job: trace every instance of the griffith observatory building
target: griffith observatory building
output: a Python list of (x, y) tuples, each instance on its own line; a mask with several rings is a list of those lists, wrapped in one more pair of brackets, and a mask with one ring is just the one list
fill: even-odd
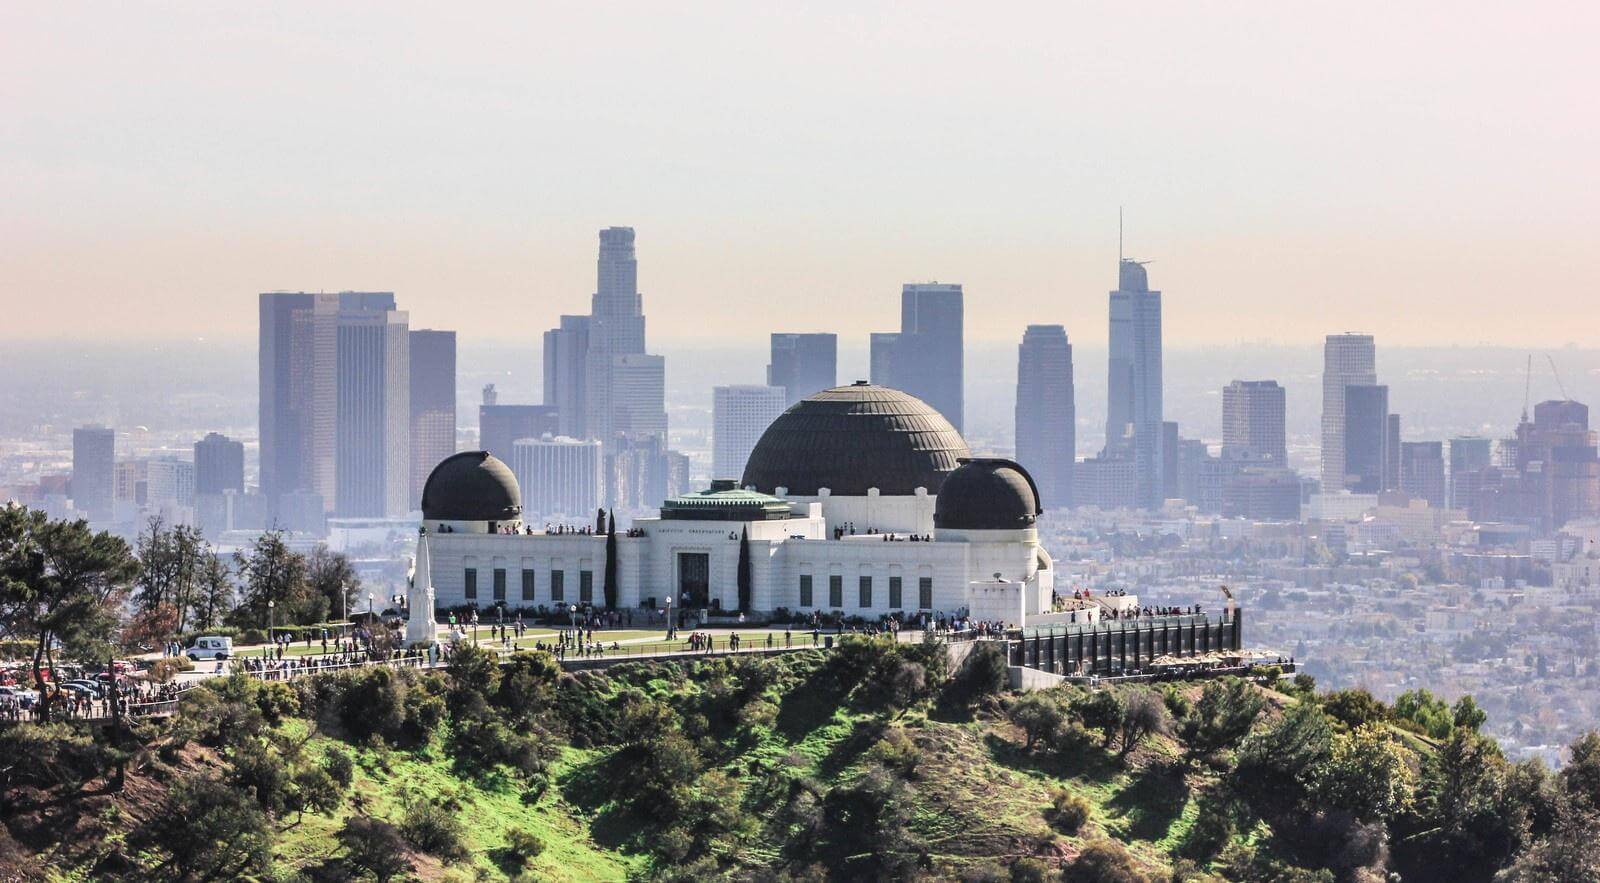
[[(615, 536), (617, 607), (660, 609), (667, 601), (683, 612), (731, 613), (739, 609), (740, 546), (748, 548), (751, 614), (761, 616), (784, 608), (792, 614), (832, 613), (875, 619), (883, 615), (965, 615), (1019, 626), (1052, 608), (1053, 561), (1039, 543), (1034, 521), (1041, 510), (1038, 491), (1026, 470), (1012, 460), (972, 458), (964, 440), (946, 419), (926, 403), (901, 391), (860, 382), (819, 392), (792, 406), (771, 424), (752, 451), (741, 480), (715, 480), (709, 490), (663, 500), (657, 517), (639, 519)], [(518, 482), (507, 465), (483, 451), (457, 453), (435, 466), (424, 487), (414, 600), (432, 594), (435, 608), (523, 609), (604, 603), (607, 536), (600, 533), (547, 532), (522, 523)]]

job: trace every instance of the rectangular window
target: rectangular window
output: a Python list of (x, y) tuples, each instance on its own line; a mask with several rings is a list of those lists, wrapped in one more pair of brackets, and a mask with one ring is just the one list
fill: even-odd
[(535, 571), (530, 568), (524, 568), (521, 572), (521, 599), (527, 602), (531, 602), (535, 600)]
[(466, 599), (473, 600), (477, 598), (477, 572), (475, 568), (466, 568), (464, 575), (464, 596)]
[(493, 572), (493, 599), (498, 602), (502, 602), (506, 600), (507, 583), (507, 571), (503, 568), (495, 568)]
[(863, 575), (859, 577), (859, 606), (863, 608), (870, 608), (872, 605), (872, 576)]
[(842, 598), (842, 575), (835, 574), (829, 576), (829, 607), (836, 609), (842, 609), (843, 605)]
[(551, 574), (550, 583), (551, 600), (554, 602), (559, 602), (564, 600), (564, 572), (560, 570), (552, 570)]
[(933, 579), (930, 577), (919, 577), (919, 608), (925, 610), (933, 610)]
[(892, 609), (900, 609), (903, 607), (902, 600), (902, 578), (898, 576), (891, 576), (889, 579), (889, 607)]
[(593, 604), (593, 572), (589, 570), (582, 570), (580, 573), (580, 603), (585, 604)]
[(813, 606), (813, 587), (812, 576), (808, 574), (804, 574), (799, 577), (799, 606), (808, 608)]

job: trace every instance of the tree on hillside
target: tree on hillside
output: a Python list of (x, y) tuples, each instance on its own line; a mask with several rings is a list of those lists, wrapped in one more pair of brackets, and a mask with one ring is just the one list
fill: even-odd
[(318, 544), (306, 560), (306, 579), (312, 594), (324, 601), (328, 616), (348, 614), (351, 603), (358, 593), (362, 583), (346, 555), (330, 551), (325, 544)]
[(1393, 818), (1409, 806), (1415, 786), (1415, 778), (1403, 754), (1388, 730), (1382, 724), (1365, 724), (1350, 734), (1335, 734), (1329, 759), (1318, 777), (1316, 791), (1322, 803), (1344, 809), (1362, 823), (1383, 822)]
[(286, 546), (281, 531), (268, 531), (260, 535), (249, 551), (236, 553), (235, 562), (244, 586), (242, 602), (233, 612), (233, 620), (241, 626), (262, 627), (269, 625), (269, 602), (275, 606), (270, 621), (283, 624), (317, 620), (326, 608), (320, 597), (313, 602), (307, 582), (306, 559)]
[(1179, 727), (1179, 734), (1194, 756), (1206, 756), (1235, 746), (1247, 735), (1264, 707), (1265, 701), (1261, 694), (1245, 681), (1236, 677), (1207, 683), (1190, 713), (1184, 717)]
[(748, 531), (747, 527), (741, 529), (740, 543), (738, 552), (737, 573), (738, 606), (740, 611), (748, 612), (751, 608), (752, 599), (751, 574), (751, 562), (749, 544)]
[(221, 624), (233, 608), (236, 590), (227, 566), (219, 555), (207, 554), (202, 568), (198, 590), (189, 624), (197, 630), (206, 630)]
[(606, 531), (605, 562), (603, 581), (603, 596), (606, 609), (615, 609), (618, 605), (619, 599), (617, 565), (617, 545), (614, 512), (608, 514)]
[[(118, 624), (121, 605), (138, 571), (137, 561), (124, 541), (108, 533), (91, 531), (86, 521), (52, 521), (41, 511), (8, 506), (0, 510), (0, 635), (11, 637), (30, 637), (36, 641), (32, 669), (41, 696), (48, 697), (43, 671), (54, 666), (56, 649), (75, 661), (105, 659)], [(41, 719), (49, 721), (50, 702), (41, 704)]]
[(196, 598), (209, 547), (196, 528), (180, 524), (168, 527), (159, 515), (151, 518), (136, 542), (136, 552), (139, 563), (139, 575), (135, 586), (134, 599), (140, 609), (147, 611), (165, 606), (177, 612), (176, 630), (183, 629)]
[(1160, 694), (1148, 688), (1136, 688), (1129, 691), (1123, 703), (1123, 714), (1121, 722), (1120, 752), (1124, 757), (1146, 737), (1165, 734), (1171, 732), (1171, 717)]

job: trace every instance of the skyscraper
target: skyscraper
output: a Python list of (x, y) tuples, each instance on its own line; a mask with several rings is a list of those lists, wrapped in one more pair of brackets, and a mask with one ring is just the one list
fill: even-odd
[(894, 334), (876, 333), (871, 336), (871, 382), (899, 389), (921, 399), (938, 411), (960, 432), (963, 424), (963, 343), (964, 311), (962, 286), (942, 283), (906, 283), (902, 290), (900, 331)]
[(194, 490), (196, 495), (220, 495), (228, 491), (244, 493), (244, 444), (212, 431), (193, 445), (195, 471)]
[(344, 292), (339, 295), (340, 308), (337, 321), (336, 380), (335, 512), (342, 517), (400, 517), (410, 509), (410, 367), (408, 315), (396, 309), (392, 293)]
[(1446, 490), (1445, 477), (1445, 465), (1442, 443), (1437, 441), (1403, 442), (1400, 447), (1400, 463), (1399, 490), (1413, 498), (1426, 500), (1431, 507), (1442, 508), (1445, 503)]
[(1476, 506), (1477, 491), (1482, 479), (1481, 472), (1492, 465), (1492, 454), (1490, 438), (1472, 436), (1452, 438), (1449, 442), (1449, 507), (1470, 512)]
[(340, 307), (338, 294), (271, 292), (259, 296), (258, 397), (260, 444), (260, 485), (271, 515), (276, 515), (280, 498), (289, 493), (320, 495), (325, 507), (335, 499), (336, 381), (337, 326)]
[[(1325, 340), (1321, 429), (1321, 484), (1323, 493), (1334, 493), (1346, 487), (1345, 476), (1350, 472), (1345, 463), (1345, 391), (1348, 386), (1376, 386), (1374, 338), (1370, 335), (1346, 333), (1328, 335)], [(1380, 463), (1380, 486), (1382, 470)]]
[(786, 408), (786, 391), (784, 387), (753, 385), (733, 385), (714, 387), (713, 420), (713, 478), (732, 478), (737, 481), (743, 474), (750, 452), (769, 426)]
[(115, 471), (115, 430), (101, 426), (86, 426), (73, 430), (73, 465), (70, 489), (75, 509), (91, 521), (108, 521), (113, 514)]
[(1340, 428), (1342, 475), (1341, 489), (1356, 493), (1375, 494), (1387, 489), (1386, 475), (1388, 463), (1394, 455), (1389, 453), (1388, 387), (1380, 385), (1348, 385), (1339, 400), (1344, 423)]
[[(642, 312), (642, 299), (637, 287), (637, 263), (634, 247), (635, 234), (633, 228), (611, 227), (600, 231), (600, 246), (597, 267), (597, 287), (592, 299), (585, 390), (587, 405), (586, 429), (589, 435), (602, 441), (608, 453), (614, 449), (616, 435), (630, 433), (630, 428), (620, 425), (615, 377), (620, 359), (645, 354), (645, 318)], [(659, 407), (651, 406), (649, 410), (664, 413), (664, 399)]]
[(555, 407), (559, 416), (560, 434), (579, 439), (588, 437), (586, 392), (591, 319), (584, 315), (562, 315), (558, 327), (545, 332), (543, 340), (543, 364), (544, 404)]
[(602, 456), (600, 443), (595, 440), (578, 440), (562, 436), (545, 436), (538, 438), (522, 438), (513, 443), (510, 463), (522, 493), (523, 517), (529, 520), (562, 516), (587, 521), (600, 505), (602, 489)]
[(1284, 469), (1287, 465), (1286, 444), (1286, 402), (1284, 389), (1274, 380), (1251, 381), (1235, 380), (1223, 389), (1223, 459), (1247, 460), (1254, 464)]
[(1106, 455), (1132, 457), (1138, 481), (1137, 504), (1143, 508), (1159, 508), (1164, 494), (1162, 440), (1163, 429), (1161, 292), (1149, 290), (1146, 269), (1138, 262), (1123, 258), (1119, 263), (1119, 286), (1109, 294), (1109, 341)]
[(455, 452), (456, 409), (456, 332), (420, 329), (410, 332), (409, 352), (410, 356), (410, 488), (409, 505), (413, 508), (420, 507), (422, 488), (434, 466)]
[(550, 405), (530, 405), (498, 404), (491, 384), (484, 391), (484, 402), (479, 409), (479, 448), (490, 453), (507, 464), (511, 463), (515, 441), (526, 438), (540, 438), (546, 435), (559, 436), (559, 415), (556, 408)]
[(1075, 400), (1072, 349), (1063, 325), (1028, 325), (1018, 349), (1018, 374), (1014, 421), (1017, 459), (1035, 479), (1043, 507), (1063, 509), (1072, 507), (1073, 470), (1076, 450), (1075, 429)]
[(784, 388), (786, 407), (791, 406), (810, 394), (837, 386), (837, 335), (830, 333), (772, 333), (770, 340), (770, 360), (767, 370), (767, 385)]

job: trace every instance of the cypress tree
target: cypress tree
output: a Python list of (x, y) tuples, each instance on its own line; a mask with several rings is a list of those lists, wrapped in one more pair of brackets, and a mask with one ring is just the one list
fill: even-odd
[(616, 609), (618, 601), (617, 564), (617, 542), (615, 532), (614, 511), (607, 518), (605, 557), (605, 569), (603, 587), (604, 601), (607, 609)]
[(747, 527), (741, 530), (739, 553), (737, 568), (737, 581), (739, 609), (749, 614), (752, 601), (751, 576), (751, 564), (748, 540), (748, 531)]

